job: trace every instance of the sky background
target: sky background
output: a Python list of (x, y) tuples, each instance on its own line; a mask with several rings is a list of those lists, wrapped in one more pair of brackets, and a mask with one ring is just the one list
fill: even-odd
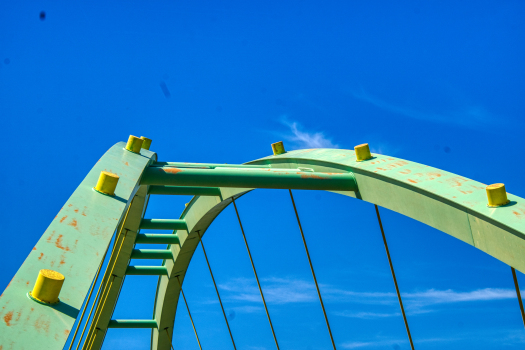
[[(4, 154), (0, 180), (4, 185), (0, 209), (3, 227), (0, 290), (4, 289), (53, 218), (101, 155), (114, 144), (133, 135), (150, 137), (161, 161), (242, 163), (271, 154), (270, 143), (282, 140), (288, 150), (321, 147), (352, 149), (356, 145), (369, 142), (372, 151), (426, 164), (489, 184), (503, 181), (509, 192), (525, 198), (523, 151), (525, 144), (525, 3), (521, 1), (365, 1), (269, 1), (111, 1), (20, 1), (0, 1), (0, 116)], [(381, 213), (416, 349), (524, 349), (525, 335), (509, 267), (457, 239), (383, 208)], [(372, 204), (329, 193), (295, 191), (296, 200), (338, 349), (410, 349)], [(313, 350), (332, 348), (287, 191), (257, 190), (239, 199), (238, 205), (281, 348)], [(238, 349), (261, 350), (275, 348), (233, 208), (226, 209), (211, 226), (204, 239)], [(200, 247), (191, 264), (183, 287), (204, 349), (233, 349)], [(128, 276), (113, 318), (151, 318), (156, 277)], [(103, 349), (149, 349), (149, 330), (109, 330)], [(160, 218), (178, 218), (189, 197), (152, 197), (146, 216)], [(199, 349), (183, 304), (179, 304), (175, 327), (175, 349)], [(525, 277), (518, 272), (519, 281), (524, 289)]]

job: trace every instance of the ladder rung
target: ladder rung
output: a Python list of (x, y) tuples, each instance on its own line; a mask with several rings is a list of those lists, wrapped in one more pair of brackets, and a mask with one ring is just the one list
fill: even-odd
[(163, 250), (149, 249), (133, 249), (132, 253), (131, 254), (131, 259), (173, 259), (173, 255), (171, 250), (167, 249)]
[(175, 219), (142, 219), (140, 227), (142, 229), (151, 229), (172, 230), (187, 230), (187, 226), (185, 220)]
[(108, 328), (158, 328), (158, 326), (156, 320), (134, 320), (136, 319), (124, 320), (115, 319), (109, 321)]
[(188, 195), (211, 196), (220, 196), (220, 192), (219, 188), (215, 187), (209, 187), (173, 186), (149, 186), (148, 194), (167, 195)]
[(167, 277), (168, 273), (167, 268), (164, 266), (128, 266), (126, 270), (126, 275), (166, 275)]
[(179, 238), (177, 234), (137, 234), (135, 243), (161, 244), (180, 244), (180, 242)]

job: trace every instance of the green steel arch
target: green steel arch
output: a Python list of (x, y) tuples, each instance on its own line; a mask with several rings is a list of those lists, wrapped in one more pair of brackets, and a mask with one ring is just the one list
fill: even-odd
[[(81, 349), (97, 349), (101, 347), (108, 328), (126, 327), (152, 328), (151, 349), (169, 349), (180, 290), (177, 275), (182, 281), (199, 240), (216, 217), (236, 198), (258, 187), (318, 189), (328, 190), (382, 206), (429, 225), (469, 244), (524, 273), (525, 270), (525, 200), (508, 193), (510, 204), (496, 208), (488, 207), (484, 184), (441, 170), (413, 162), (377, 154), (370, 160), (357, 162), (354, 150), (314, 149), (294, 151), (253, 161), (243, 165), (203, 165), (175, 163), (156, 163), (157, 155), (145, 149), (136, 154), (125, 150), (125, 143), (117, 143), (100, 159), (68, 200), (31, 252), (0, 298), (0, 349), (32, 349), (37, 343), (41, 349), (62, 349), (75, 330), (75, 321), (82, 316), (90, 320)], [(153, 319), (133, 321), (110, 320), (126, 274), (159, 275)], [(195, 194), (179, 219), (147, 220), (143, 218), (150, 194)], [(48, 306), (37, 303), (27, 296), (40, 269), (55, 269), (67, 278), (60, 295), (60, 303)], [(108, 196), (92, 190), (101, 171), (108, 171), (121, 176), (114, 196)], [(163, 258), (163, 265), (158, 267), (129, 266), (130, 258)], [(142, 251), (134, 249), (134, 244), (143, 242), (169, 243), (166, 251)], [(107, 249), (110, 256), (107, 270), (99, 275), (101, 289), (90, 289)], [(139, 232), (149, 228), (173, 229), (172, 235), (146, 235)], [(91, 308), (83, 309), (82, 305), (88, 295), (101, 296), (91, 315)], [(181, 187), (166, 187), (175, 183)]]

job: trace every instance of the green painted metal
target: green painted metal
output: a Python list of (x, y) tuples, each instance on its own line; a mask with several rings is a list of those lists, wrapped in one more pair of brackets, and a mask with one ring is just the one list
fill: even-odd
[[(247, 166), (193, 163), (184, 167), (179, 163), (157, 163), (152, 167), (156, 154), (143, 150), (140, 155), (123, 150), (125, 143), (119, 143), (110, 149), (95, 166), (71, 197), (37, 244), (0, 298), (0, 344), (5, 349), (33, 349), (35, 344), (47, 349), (61, 349), (81, 306), (103, 254), (114, 232), (118, 233), (107, 269), (102, 278), (104, 293), (102, 307), (96, 309), (87, 333), (90, 349), (100, 349), (108, 328), (131, 322), (155, 322), (159, 328), (152, 328), (152, 349), (170, 350), (170, 332), (159, 331), (167, 328), (172, 330), (180, 291), (179, 279), (183, 281), (192, 256), (202, 236), (213, 221), (231, 202), (233, 197), (238, 198), (254, 188), (296, 188), (328, 190), (382, 206), (429, 225), (474, 246), (520, 271), (525, 273), (525, 200), (509, 193), (510, 205), (498, 208), (487, 208), (484, 184), (444, 171), (401, 159), (375, 154), (372, 160), (356, 162), (354, 151), (322, 149), (295, 151), (250, 162)], [(154, 308), (153, 320), (110, 320), (126, 273), (159, 276)], [(149, 194), (159, 190), (158, 185), (215, 187), (213, 196), (202, 192), (190, 201), (179, 220), (143, 220)], [(55, 269), (66, 276), (60, 304), (49, 306), (39, 304), (25, 297), (41, 268)], [(101, 170), (110, 170), (121, 176), (115, 197), (102, 195), (92, 190)], [(130, 258), (164, 258), (163, 266), (128, 266)], [(167, 251), (133, 249), (136, 243), (155, 243), (170, 244)], [(173, 234), (137, 234), (139, 229), (173, 229)], [(326, 239), (320, 232), (318, 239)]]
[(179, 238), (177, 234), (138, 234), (135, 243), (154, 244), (180, 244), (180, 242)]
[(163, 266), (128, 266), (126, 270), (126, 275), (167, 275), (167, 269)]
[(227, 164), (205, 163), (195, 163), (173, 162), (156, 162), (151, 165), (151, 167), (166, 167), (189, 168), (205, 168), (209, 169), (220, 168), (245, 168), (250, 169), (259, 168), (257, 169), (264, 168), (270, 168), (270, 165), (251, 165)]
[(134, 328), (132, 329), (139, 328), (157, 328), (157, 322), (154, 320), (129, 320), (115, 319), (110, 321), (108, 325), (108, 328)]
[(183, 195), (214, 196), (219, 196), (220, 192), (218, 188), (214, 187), (193, 187), (189, 186), (185, 187), (181, 186), (149, 186), (148, 192), (149, 194), (166, 195)]
[[(283, 155), (267, 157), (248, 163), (254, 165), (269, 165), (273, 168), (310, 168), (317, 172), (353, 172), (360, 191), (331, 191), (369, 202), (392, 210), (422, 222), (466, 242), (525, 273), (525, 199), (509, 194), (510, 206), (498, 208), (488, 208), (484, 184), (441, 170), (424, 165), (392, 157), (374, 154), (372, 160), (356, 162), (354, 151), (348, 150), (314, 149), (289, 152)], [(173, 277), (179, 275), (183, 278), (199, 241), (199, 233), (201, 237), (213, 221), (231, 202), (231, 197), (238, 198), (251, 190), (247, 189), (221, 187), (221, 197), (195, 197), (188, 205), (180, 217), (188, 224), (188, 231), (177, 231), (181, 242), (180, 246), (171, 246), (175, 258), (164, 262), (170, 276), (161, 276), (158, 283), (154, 316), (161, 329), (173, 327), (180, 287)], [(170, 339), (165, 333), (152, 330), (152, 349), (170, 350)], [(318, 239), (326, 239), (324, 233), (319, 233)]]
[(172, 251), (168, 249), (163, 250), (149, 249), (133, 249), (132, 253), (131, 254), (131, 259), (172, 259), (173, 257)]
[[(152, 158), (157, 156), (152, 152), (143, 149), (139, 155), (124, 150), (125, 143), (121, 142), (110, 148), (94, 166), (70, 197), (32, 250), (0, 298), (0, 348), (7, 349), (62, 349), (65, 343), (89, 289), (103, 255), (129, 204), (139, 188), (139, 179)], [(60, 272), (66, 277), (60, 296), (60, 303), (53, 306), (42, 305), (28, 298), (27, 293), (33, 288), (39, 269), (50, 269)], [(97, 182), (100, 172), (106, 170), (121, 176), (114, 196), (103, 195), (93, 190)]]
[(184, 220), (170, 219), (142, 219), (140, 226), (140, 229), (151, 229), (168, 230), (172, 230), (187, 229), (187, 226)]
[(212, 169), (180, 168), (158, 167), (160, 168), (150, 167), (145, 172), (140, 184), (147, 185), (203, 186), (229, 187), (242, 188), (261, 188), (327, 190), (350, 191), (355, 191), (357, 187), (354, 175), (349, 172), (344, 173), (340, 172), (318, 172), (300, 171), (296, 169), (292, 171), (284, 169), (267, 169), (263, 170), (257, 169), (228, 169), (224, 168)]

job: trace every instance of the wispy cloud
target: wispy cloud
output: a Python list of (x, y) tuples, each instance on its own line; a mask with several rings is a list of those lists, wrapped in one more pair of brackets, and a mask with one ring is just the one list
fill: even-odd
[(333, 143), (332, 141), (324, 132), (320, 131), (313, 132), (309, 131), (305, 131), (298, 122), (293, 121), (289, 121), (286, 117), (281, 118), (281, 122), (289, 128), (289, 133), (282, 135), (286, 140), (290, 142), (296, 147), (300, 149), (305, 148), (340, 148), (337, 144)]
[[(311, 302), (316, 300), (315, 286), (311, 283), (300, 280), (293, 279), (273, 278), (260, 279), (263, 283), (265, 299), (269, 302), (278, 304), (307, 302)], [(262, 302), (257, 286), (253, 280), (242, 278), (237, 278), (219, 286), (222, 290), (230, 292), (228, 297), (234, 300), (252, 302)]]
[[(387, 346), (392, 347), (396, 349), (395, 345), (398, 344), (403, 344), (407, 342), (406, 340), (378, 340), (376, 341), (356, 341), (348, 342), (341, 344), (341, 347), (345, 349), (356, 349), (370, 347), (374, 347)], [(396, 347), (399, 348), (399, 345)]]
[(376, 107), (386, 111), (414, 119), (443, 123), (459, 124), (465, 126), (478, 126), (485, 125), (495, 118), (480, 105), (466, 104), (462, 108), (449, 111), (440, 111), (424, 110), (411, 106), (399, 104), (391, 103), (384, 100), (367, 92), (362, 88), (358, 91), (354, 91), (350, 94), (355, 98), (373, 105)]
[[(467, 302), (478, 302), (511, 299), (516, 297), (514, 290), (497, 288), (486, 288), (469, 291), (440, 290), (432, 289), (421, 291), (401, 293), (408, 312), (413, 315), (418, 314), (432, 312), (428, 307), (434, 305)], [(272, 278), (261, 279), (266, 300), (270, 303), (278, 304), (301, 303), (318, 302), (317, 296), (314, 284), (300, 279), (286, 278)], [(360, 292), (342, 289), (329, 285), (324, 284), (320, 286), (325, 300), (333, 302), (389, 306), (397, 306), (397, 295), (393, 292)], [(254, 303), (262, 303), (258, 288), (252, 279), (236, 278), (218, 286), (225, 292), (224, 298), (232, 301)], [(367, 319), (381, 318), (399, 316), (399, 312), (393, 308), (392, 312), (385, 311), (381, 312), (358, 311), (354, 310), (344, 310), (337, 312), (337, 316)]]
[[(365, 341), (356, 341), (346, 342), (341, 345), (342, 348), (347, 349), (355, 349), (371, 347), (383, 347), (388, 346), (394, 349), (401, 349), (400, 344), (403, 345), (408, 343), (408, 341), (404, 339), (391, 339), (393, 340), (385, 339), (377, 339), (379, 340)], [(452, 337), (446, 338), (439, 338), (435, 338), (417, 339), (417, 343), (439, 343), (457, 341), (465, 338)]]

